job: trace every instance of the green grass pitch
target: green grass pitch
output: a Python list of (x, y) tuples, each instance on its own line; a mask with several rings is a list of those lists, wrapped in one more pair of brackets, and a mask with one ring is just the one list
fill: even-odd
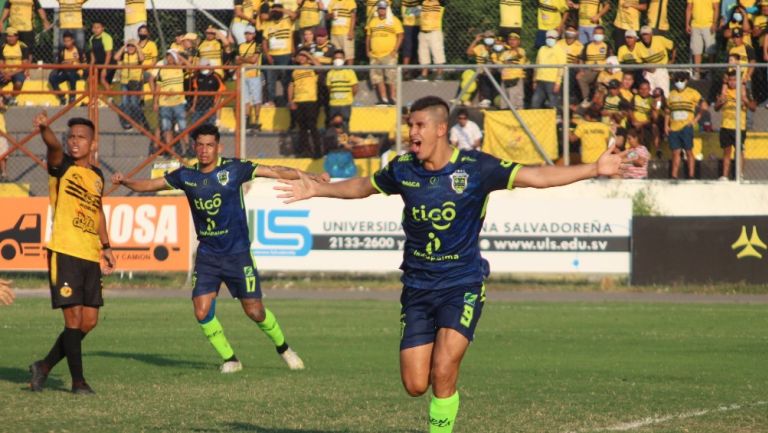
[[(425, 432), (428, 397), (409, 398), (400, 387), (397, 352), (399, 332), (397, 303), (376, 301), (269, 301), (290, 342), (308, 364), (306, 371), (292, 372), (285, 367), (263, 334), (244, 315), (233, 300), (219, 301), (217, 314), (245, 369), (240, 374), (222, 375), (217, 370), (219, 361), (194, 320), (189, 299), (108, 299), (98, 329), (84, 341), (85, 373), (97, 396), (74, 396), (68, 393), (69, 375), (64, 361), (53, 371), (45, 392), (36, 395), (27, 390), (27, 364), (44, 355), (63, 324), (59, 312), (50, 310), (48, 300), (21, 298), (12, 307), (0, 308), (0, 432), (257, 432), (262, 433)], [(728, 305), (495, 303), (490, 295), (474, 342), (463, 364), (459, 385), (462, 401), (455, 432), (581, 432), (604, 431), (660, 432), (768, 432), (768, 308), (764, 305)]]

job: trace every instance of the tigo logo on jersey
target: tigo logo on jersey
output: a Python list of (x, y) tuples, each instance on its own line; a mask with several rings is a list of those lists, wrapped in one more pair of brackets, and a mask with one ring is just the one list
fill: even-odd
[[(309, 217), (309, 210), (268, 210), (258, 209), (256, 213), (255, 233), (252, 234), (253, 243), (252, 254), (262, 256), (307, 256), (312, 249), (312, 235), (308, 227), (302, 224), (296, 224), (297, 220), (303, 220)], [(251, 230), (253, 232), (253, 210), (248, 211)], [(287, 220), (293, 220), (294, 224), (289, 224)]]
[(417, 208), (413, 206), (412, 211), (412, 218), (418, 222), (431, 222), (433, 227), (438, 230), (447, 230), (456, 216), (455, 202), (444, 202), (441, 208), (426, 209), (425, 204)]
[(214, 216), (219, 213), (222, 202), (220, 193), (215, 193), (211, 199), (205, 200), (198, 198), (194, 200), (194, 205), (197, 210), (206, 211), (209, 215)]

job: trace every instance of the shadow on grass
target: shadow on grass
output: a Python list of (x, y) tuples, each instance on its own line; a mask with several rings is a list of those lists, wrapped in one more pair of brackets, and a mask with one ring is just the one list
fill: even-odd
[[(23, 384), (26, 390), (28, 387), (30, 376), (29, 370), (25, 368), (5, 367), (0, 367), (0, 381), (18, 384)], [(46, 388), (55, 389), (59, 388), (66, 389), (64, 383), (58, 378), (49, 376), (45, 385)]]
[[(354, 430), (321, 430), (308, 428), (308, 429), (275, 428), (265, 427), (253, 424), (241, 422), (228, 422), (228, 423), (221, 425), (219, 429), (214, 429), (213, 431), (240, 432), (263, 433), (354, 433)], [(390, 433), (419, 433), (421, 430), (397, 430)], [(208, 432), (212, 431), (210, 428), (197, 428), (192, 430), (195, 432)]]
[(212, 364), (206, 362), (169, 358), (159, 354), (145, 353), (115, 352), (111, 351), (97, 351), (85, 353), (85, 356), (90, 356), (112, 358), (116, 358), (136, 361), (151, 365), (164, 367), (164, 366), (195, 369), (210, 369)]

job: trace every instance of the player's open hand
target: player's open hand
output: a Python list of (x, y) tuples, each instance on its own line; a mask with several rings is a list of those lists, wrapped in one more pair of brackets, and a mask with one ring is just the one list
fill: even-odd
[(124, 176), (121, 172), (117, 172), (112, 175), (111, 180), (114, 185), (121, 185), (124, 180)]
[(319, 183), (308, 176), (304, 172), (299, 172), (299, 178), (295, 180), (279, 179), (277, 181), (284, 185), (276, 185), (273, 189), (284, 192), (276, 196), (286, 200), (282, 201), (287, 204), (310, 198), (316, 195)]
[(617, 176), (621, 176), (626, 169), (626, 165), (630, 163), (628, 156), (629, 150), (621, 151), (617, 148), (615, 144), (611, 144), (599, 158), (597, 162), (597, 176), (605, 176), (610, 177)]
[(114, 256), (111, 248), (103, 249), (101, 253), (101, 257), (100, 266), (102, 274), (106, 275), (110, 275), (115, 269), (116, 265), (116, 260)]
[(13, 291), (10, 287), (11, 282), (7, 280), (0, 279), (0, 304), (4, 305), (8, 305), (12, 304), (15, 298), (15, 295)]
[(33, 120), (33, 128), (38, 129), (42, 126), (48, 127), (48, 120), (47, 113), (46, 111), (42, 111), (36, 115)]

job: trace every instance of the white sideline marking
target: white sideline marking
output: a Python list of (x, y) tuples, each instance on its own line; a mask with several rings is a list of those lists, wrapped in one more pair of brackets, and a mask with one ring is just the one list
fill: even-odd
[(657, 417), (647, 417), (639, 420), (621, 423), (606, 427), (584, 429), (568, 432), (569, 433), (603, 432), (612, 431), (628, 431), (644, 427), (663, 423), (674, 420), (679, 420), (698, 417), (714, 412), (727, 412), (737, 410), (748, 407), (754, 407), (768, 405), (768, 401), (760, 401), (750, 404), (733, 404), (725, 406), (720, 406), (715, 409), (708, 409), (685, 412), (677, 414)]

